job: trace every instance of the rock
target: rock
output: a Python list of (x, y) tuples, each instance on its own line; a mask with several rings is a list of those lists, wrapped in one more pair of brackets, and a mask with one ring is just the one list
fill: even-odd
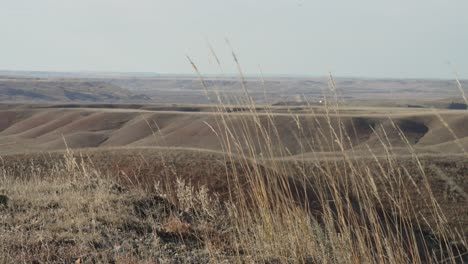
[(115, 183), (114, 183), (109, 187), (111, 188), (111, 192), (114, 193), (120, 194), (123, 193), (127, 191), (127, 188), (124, 187)]
[(175, 206), (171, 204), (168, 200), (162, 197), (158, 196), (151, 196), (153, 197), (148, 197), (138, 200), (133, 203), (134, 211), (140, 218), (144, 218), (151, 217), (155, 219), (159, 219), (167, 217), (171, 212), (176, 210)]
[(2, 206), (7, 207), (8, 205), (9, 200), (8, 196), (4, 195), (0, 195), (0, 206)]

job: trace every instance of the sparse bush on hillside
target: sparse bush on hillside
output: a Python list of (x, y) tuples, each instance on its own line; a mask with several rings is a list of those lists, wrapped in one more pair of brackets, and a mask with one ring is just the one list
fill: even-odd
[(464, 110), (467, 109), (467, 104), (463, 103), (459, 103), (453, 102), (449, 104), (447, 108), (450, 109), (460, 109)]

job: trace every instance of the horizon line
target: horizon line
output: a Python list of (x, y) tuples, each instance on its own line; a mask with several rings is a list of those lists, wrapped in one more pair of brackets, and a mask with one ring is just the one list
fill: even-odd
[[(8, 76), (7, 73), (12, 74), (18, 74), (22, 76), (27, 76), (36, 77), (35, 75), (56, 75), (52, 76), (37, 77), (40, 78), (60, 77), (64, 78), (68, 76), (65, 75), (82, 75), (82, 78), (99, 77), (151, 77), (156, 78), (173, 77), (198, 78), (197, 73), (161, 73), (149, 71), (110, 71), (88, 70), (67, 71), (53, 70), (24, 70), (4, 69), (0, 69), (0, 75)], [(456, 76), (453, 78), (431, 77), (389, 77), (377, 76), (371, 77), (367, 76), (347, 75), (333, 75), (332, 73), (333, 78), (342, 79), (381, 80), (456, 80)], [(242, 75), (246, 78), (260, 78), (264, 77), (271, 78), (328, 78), (328, 75), (299, 74), (283, 73), (276, 73), (252, 74), (248, 73)], [(229, 78), (240, 78), (239, 73), (225, 73), (221, 74), (215, 73), (209, 73), (207, 74), (200, 74), (204, 77)], [(458, 80), (468, 81), (468, 78), (461, 78)], [(89, 76), (91, 75), (97, 75), (95, 76)]]

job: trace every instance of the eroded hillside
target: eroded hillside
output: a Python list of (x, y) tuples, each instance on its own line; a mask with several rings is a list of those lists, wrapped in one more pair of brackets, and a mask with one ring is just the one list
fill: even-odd
[[(166, 107), (149, 109), (139, 108), (100, 108), (96, 105), (92, 108), (38, 107), (19, 108), (9, 107), (0, 111), (0, 137), (1, 153), (7, 153), (39, 150), (43, 151), (57, 150), (67, 148), (124, 147), (163, 147), (196, 148), (218, 151), (225, 151), (221, 143), (223, 127), (229, 126), (234, 134), (240, 134), (247, 131), (254, 137), (262, 137), (269, 136), (278, 149), (288, 148), (287, 156), (302, 154), (304, 158), (310, 153), (321, 152), (328, 155), (343, 148), (348, 151), (366, 151), (370, 148), (378, 150), (384, 147), (406, 150), (408, 144), (418, 151), (429, 153), (463, 153), (468, 146), (468, 115), (466, 111), (446, 110), (436, 112), (424, 109), (408, 112), (391, 109), (368, 108), (364, 109), (342, 109), (339, 114), (333, 112), (328, 114), (322, 109), (318, 108), (311, 112), (299, 108), (290, 113), (281, 108), (275, 108), (271, 114), (256, 108), (255, 115), (245, 109), (230, 113), (214, 111), (210, 108), (193, 109), (186, 111), (179, 107)], [(262, 147), (259, 141), (246, 139), (245, 145), (239, 148), (258, 154), (262, 153)], [(344, 137), (346, 144), (338, 145), (335, 141), (336, 136)], [(274, 127), (274, 129), (259, 131), (259, 127)]]

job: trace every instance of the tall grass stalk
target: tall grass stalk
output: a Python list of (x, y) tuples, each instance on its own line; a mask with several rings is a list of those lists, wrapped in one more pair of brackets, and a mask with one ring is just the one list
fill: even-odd
[[(408, 162), (419, 168), (416, 172), (408, 170), (405, 165), (398, 162), (398, 158), (383, 126), (379, 129), (371, 128), (378, 139), (385, 154), (383, 158), (374, 154), (372, 148), (368, 146), (368, 156), (374, 161), (372, 166), (355, 154), (353, 139), (359, 136), (353, 123), (354, 136), (348, 132), (341, 118), (340, 102), (335, 80), (329, 75), (329, 95), (324, 95), (324, 116), (317, 115), (312, 105), (308, 103), (309, 116), (299, 116), (290, 111), (290, 119), (297, 129), (291, 129), (300, 146), (301, 154), (315, 157), (309, 163), (299, 160), (288, 161), (291, 152), (282, 141), (271, 106), (258, 107), (250, 95), (238, 58), (233, 50), (232, 55), (239, 71), (241, 89), (244, 93), (243, 98), (235, 98), (239, 104), (246, 103), (246, 114), (239, 116), (231, 115), (226, 111), (229, 107), (225, 104), (217, 89), (210, 90), (195, 63), (190, 60), (207, 95), (213, 94), (217, 101), (218, 117), (215, 124), (209, 124), (221, 143), (227, 164), (233, 164), (240, 159), (247, 173), (242, 174), (233, 167), (226, 166), (232, 205), (231, 214), (236, 230), (235, 237), (240, 262), (244, 254), (256, 257), (259, 262), (275, 259), (281, 262), (339, 263), (456, 263), (461, 261), (459, 249), (449, 242), (454, 239), (454, 234), (446, 225), (447, 221), (432, 192), (425, 168), (406, 136), (397, 124), (390, 119), (394, 133), (398, 134), (410, 154)], [(430, 209), (434, 225), (429, 225), (413, 206), (410, 193), (415, 191), (426, 197), (426, 206)], [(321, 157), (321, 153), (326, 150), (341, 154), (329, 159)], [(313, 134), (308, 140), (299, 140)], [(233, 128), (232, 123), (241, 124)], [(431, 235), (425, 233), (429, 228)]]

